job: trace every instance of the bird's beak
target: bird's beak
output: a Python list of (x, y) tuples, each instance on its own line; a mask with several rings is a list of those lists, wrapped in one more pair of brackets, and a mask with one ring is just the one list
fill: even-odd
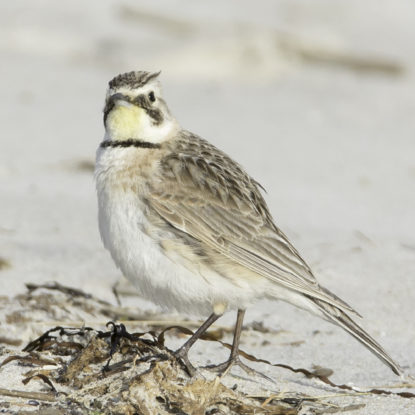
[(114, 93), (116, 94), (111, 95), (108, 100), (110, 104), (114, 105), (117, 101), (123, 101), (121, 102), (131, 103), (131, 98), (123, 94), (119, 93)]
[(132, 105), (131, 102), (131, 98), (123, 94), (119, 93), (115, 93), (107, 98), (104, 110), (104, 124), (105, 124), (107, 117), (110, 112), (117, 104), (123, 106), (129, 107)]

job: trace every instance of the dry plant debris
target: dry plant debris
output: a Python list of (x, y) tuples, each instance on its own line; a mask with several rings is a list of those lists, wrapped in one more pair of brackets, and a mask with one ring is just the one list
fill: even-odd
[[(3, 321), (0, 325), (0, 339), (6, 340), (0, 348), (0, 379), (3, 375), (14, 377), (15, 383), (6, 383), (13, 386), (0, 388), (0, 411), (9, 413), (70, 414), (201, 414), (205, 415), (224, 414), (318, 414), (348, 411), (359, 408), (364, 404), (342, 406), (334, 405), (327, 400), (332, 396), (343, 396), (338, 394), (314, 397), (295, 391), (282, 393), (258, 387), (259, 394), (248, 393), (243, 380), (237, 382), (237, 388), (226, 386), (224, 381), (201, 369), (196, 377), (190, 377), (173, 354), (165, 345), (165, 334), (191, 334), (189, 328), (183, 326), (181, 322), (156, 332), (151, 325), (141, 324), (144, 329), (139, 332), (128, 332), (123, 324), (108, 323), (106, 329), (101, 330), (90, 327), (67, 327), (70, 321), (93, 321), (88, 325), (102, 327), (101, 321), (106, 318), (117, 320), (148, 320), (148, 316), (113, 306), (79, 290), (53, 283), (45, 285), (28, 284), (28, 292), (9, 300), (3, 298), (0, 304)], [(330, 369), (316, 367), (313, 371), (281, 364), (272, 365), (313, 378), (317, 378), (328, 385), (348, 390), (350, 394), (356, 395), (353, 388), (347, 385), (336, 385), (328, 379), (331, 373)], [(214, 330), (203, 339), (218, 342), (226, 347), (231, 347), (222, 341), (223, 330)], [(376, 389), (364, 393), (392, 394), (411, 399), (415, 394)], [(241, 351), (242, 356), (253, 362), (271, 363)], [(20, 353), (13, 345), (26, 343), (28, 338), (34, 338)], [(53, 321), (62, 323), (58, 326), (45, 331), (45, 324), (51, 326)]]
[(25, 354), (10, 356), (2, 361), (0, 368), (15, 362), (30, 368), (23, 380), (24, 385), (36, 380), (42, 381), (50, 391), (33, 393), (9, 391), (8, 396), (37, 400), (43, 408), (52, 407), (70, 413), (137, 414), (244, 414), (297, 414), (306, 396), (296, 396), (268, 399), (251, 397), (223, 385), (218, 377), (208, 381), (202, 375), (191, 379), (180, 365), (170, 350), (164, 346), (164, 331), (157, 336), (152, 332), (128, 333), (123, 325), (111, 324), (112, 329), (108, 331), (101, 331), (86, 327), (80, 329), (58, 327), (48, 330), (41, 336), (27, 345), (24, 350)]

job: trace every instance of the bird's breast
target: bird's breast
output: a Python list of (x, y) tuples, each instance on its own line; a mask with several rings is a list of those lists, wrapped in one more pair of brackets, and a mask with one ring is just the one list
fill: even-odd
[(140, 197), (144, 197), (151, 182), (157, 180), (158, 174), (158, 164), (157, 149), (127, 148), (102, 148), (100, 147), (97, 152), (95, 171), (96, 184), (99, 198), (100, 193), (109, 193), (113, 194), (127, 192), (131, 192)]

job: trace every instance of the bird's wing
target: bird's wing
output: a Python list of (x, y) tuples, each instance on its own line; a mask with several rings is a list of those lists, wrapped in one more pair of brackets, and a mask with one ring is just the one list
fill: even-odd
[(149, 206), (174, 228), (184, 232), (235, 262), (287, 288), (324, 301), (345, 310), (352, 311), (351, 307), (323, 288), (319, 286), (310, 269), (286, 237), (274, 224), (265, 202), (257, 187), (257, 183), (247, 175), (241, 167), (213, 146), (197, 137), (191, 137), (198, 140), (198, 146), (192, 151), (187, 141), (183, 146), (182, 151), (172, 153), (163, 159), (160, 164), (162, 173), (159, 180), (152, 186), (148, 198)]

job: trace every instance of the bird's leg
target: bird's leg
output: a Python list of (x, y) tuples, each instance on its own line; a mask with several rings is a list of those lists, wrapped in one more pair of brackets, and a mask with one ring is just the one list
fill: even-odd
[(208, 369), (213, 370), (219, 373), (223, 376), (226, 375), (233, 365), (237, 365), (243, 369), (247, 374), (252, 375), (259, 375), (264, 378), (274, 383), (276, 383), (267, 376), (253, 369), (246, 365), (240, 360), (239, 353), (239, 348), (240, 338), (242, 330), (243, 321), (245, 313), (245, 310), (239, 309), (237, 313), (237, 319), (235, 327), (233, 341), (230, 355), (227, 361), (223, 363), (218, 365), (214, 365), (206, 367)]
[(192, 376), (197, 372), (193, 366), (190, 362), (188, 358), (188, 351), (193, 345), (206, 331), (222, 314), (212, 313), (208, 318), (198, 329), (179, 349), (174, 352), (174, 354), (184, 365), (190, 376)]
[(239, 309), (237, 313), (237, 321), (235, 326), (233, 343), (232, 346), (231, 353), (229, 359), (230, 362), (234, 362), (239, 361), (239, 348), (240, 338), (242, 330), (243, 321), (245, 313), (245, 310)]
[(243, 365), (239, 358), (239, 349), (240, 337), (242, 330), (243, 321), (245, 313), (245, 310), (239, 309), (237, 313), (237, 319), (234, 331), (233, 341), (230, 355), (228, 360), (221, 364), (208, 366), (207, 368), (218, 372), (225, 375), (234, 364)]

